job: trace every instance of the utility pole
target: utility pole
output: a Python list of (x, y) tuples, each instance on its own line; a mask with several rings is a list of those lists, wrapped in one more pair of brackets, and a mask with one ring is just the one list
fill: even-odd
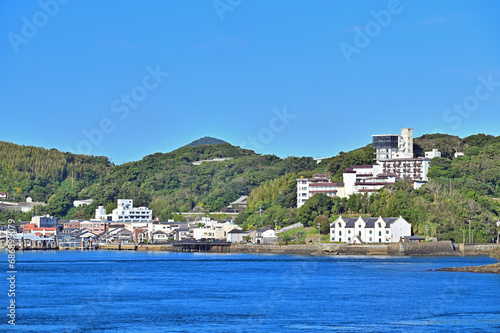
[(465, 230), (461, 228), (460, 230), (463, 232), (463, 244), (465, 244)]
[(469, 220), (469, 245), (471, 242), (471, 221), (469, 218), (468, 222)]
[(319, 239), (318, 243), (321, 243), (321, 239), (320, 228), (320, 222), (318, 222), (318, 231)]

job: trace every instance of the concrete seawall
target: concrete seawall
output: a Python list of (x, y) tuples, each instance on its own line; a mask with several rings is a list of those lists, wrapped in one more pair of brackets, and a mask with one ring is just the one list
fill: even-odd
[[(210, 251), (205, 251), (216, 253), (220, 252), (229, 253), (254, 253), (285, 254), (308, 255), (378, 255), (401, 256), (448, 256), (471, 255), (488, 255), (493, 248), (500, 246), (497, 244), (462, 244), (454, 245), (449, 241), (439, 241), (437, 242), (406, 243), (360, 245), (334, 244), (323, 243), (319, 244), (297, 245), (263, 245), (241, 244), (233, 244), (223, 249), (214, 248)], [(139, 245), (127, 244), (120, 245), (101, 245), (99, 249), (106, 250), (126, 250), (149, 251), (163, 251), (182, 252), (182, 249), (171, 244), (141, 244)]]
[(494, 248), (499, 247), (500, 247), (500, 244), (490, 243), (492, 244), (458, 244), (459, 251), (465, 255), (489, 255), (489, 254)]

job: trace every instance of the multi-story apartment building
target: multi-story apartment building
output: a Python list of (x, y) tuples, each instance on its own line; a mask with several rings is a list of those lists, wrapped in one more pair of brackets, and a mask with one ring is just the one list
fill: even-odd
[(106, 214), (106, 210), (103, 206), (99, 206), (96, 210), (96, 219), (98, 220), (118, 222), (147, 222), (152, 221), (152, 211), (146, 207), (133, 207), (133, 199), (118, 199), (117, 208), (113, 209), (112, 214)]

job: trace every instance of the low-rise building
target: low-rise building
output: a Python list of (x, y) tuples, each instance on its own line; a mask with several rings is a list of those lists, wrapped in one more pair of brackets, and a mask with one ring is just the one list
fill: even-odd
[(234, 229), (227, 233), (227, 241), (233, 243), (235, 243), (246, 242), (245, 238), (247, 238), (244, 236), (249, 236), (248, 233), (248, 232), (242, 230), (236, 229)]
[(189, 231), (191, 231), (191, 238), (195, 240), (206, 240), (215, 239), (215, 230), (211, 228), (193, 228)]
[(63, 229), (80, 229), (81, 227), (80, 225), (81, 221), (79, 220), (70, 220), (70, 221), (63, 224)]
[(87, 229), (91, 232), (97, 235), (101, 234), (105, 232), (107, 228), (107, 223), (106, 223), (102, 221), (84, 221), (80, 222), (80, 229)]
[(400, 242), (405, 236), (411, 236), (411, 225), (401, 217), (375, 217), (365, 218), (361, 217), (355, 218), (347, 218), (340, 216), (330, 225), (330, 242), (339, 242), (355, 244), (369, 243), (387, 243)]
[(256, 231), (256, 243), (259, 244), (266, 244), (264, 245), (272, 244), (276, 244), (278, 241), (275, 230), (268, 228), (262, 228), (262, 229)]
[(23, 226), (23, 234), (30, 233), (30, 234), (34, 234), (41, 237), (48, 237), (56, 234), (57, 232), (56, 228), (54, 227), (38, 227), (33, 223), (28, 223)]
[(0, 199), (8, 199), (8, 194), (3, 192), (0, 192)]

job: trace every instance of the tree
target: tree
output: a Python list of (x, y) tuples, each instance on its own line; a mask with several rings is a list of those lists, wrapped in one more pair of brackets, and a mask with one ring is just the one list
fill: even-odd
[(287, 246), (288, 244), (291, 240), (291, 236), (288, 234), (283, 234), (285, 235), (281, 236), (281, 241), (282, 239), (283, 243), (284, 241)]
[(490, 258), (495, 258), (500, 261), (500, 246), (497, 246), (497, 247), (493, 249), (490, 253)]
[(306, 201), (304, 205), (299, 208), (297, 215), (297, 220), (307, 226), (311, 226), (314, 220), (320, 215), (329, 216), (333, 205), (333, 200), (325, 194), (318, 193)]

